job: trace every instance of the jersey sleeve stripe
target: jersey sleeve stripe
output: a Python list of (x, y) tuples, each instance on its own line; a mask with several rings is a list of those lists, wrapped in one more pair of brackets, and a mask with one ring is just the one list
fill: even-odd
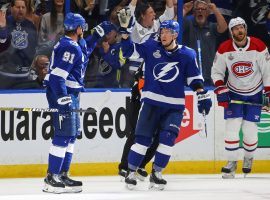
[(204, 80), (202, 76), (203, 75), (200, 75), (196, 76), (187, 78), (187, 83), (189, 86), (191, 82), (196, 79)]
[(68, 77), (69, 73), (66, 71), (57, 67), (55, 68), (51, 71), (51, 74), (61, 77), (65, 79)]
[(78, 82), (69, 80), (66, 80), (65, 82), (67, 87), (74, 88), (81, 88), (82, 87)]

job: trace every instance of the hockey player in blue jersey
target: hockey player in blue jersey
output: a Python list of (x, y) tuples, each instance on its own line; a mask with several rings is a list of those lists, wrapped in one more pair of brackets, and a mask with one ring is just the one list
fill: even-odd
[(191, 89), (197, 93), (198, 101), (198, 109), (200, 113), (208, 114), (212, 105), (210, 95), (207, 90), (204, 90), (203, 79), (197, 65), (195, 51), (182, 45), (178, 45), (176, 41), (179, 31), (179, 24), (172, 20), (167, 20), (161, 23), (160, 30), (160, 42), (149, 38), (145, 43), (139, 44), (134, 43), (129, 39), (129, 34), (132, 29), (132, 19), (127, 11), (126, 13), (119, 18), (121, 27), (122, 39), (121, 43), (124, 56), (126, 57), (135, 56), (143, 58), (145, 62), (145, 68), (144, 72), (145, 78), (145, 82), (142, 93), (142, 104), (135, 132), (135, 144), (132, 146), (128, 156), (128, 171), (125, 179), (128, 189), (133, 189), (137, 183), (136, 179), (135, 172), (142, 161), (149, 146), (150, 146), (155, 130), (159, 129), (159, 145), (156, 151), (152, 171), (150, 177), (150, 185), (149, 189), (156, 189), (163, 190), (167, 182), (162, 177), (161, 172), (167, 165), (172, 154), (172, 149), (178, 134), (182, 119), (185, 106), (185, 96), (184, 87), (186, 83)]
[(58, 193), (69, 192), (82, 192), (82, 182), (73, 180), (68, 177), (68, 173), (72, 158), (75, 140), (78, 134), (80, 134), (80, 126), (79, 113), (71, 112), (72, 109), (78, 109), (80, 92), (84, 90), (84, 86), (83, 81), (89, 57), (95, 46), (98, 40), (106, 34), (110, 32), (112, 25), (110, 22), (105, 21), (96, 27), (91, 39), (83, 40), (83, 32), (86, 28), (87, 25), (84, 18), (81, 15), (72, 13), (68, 13), (65, 18), (64, 23), (65, 36), (61, 38), (54, 48), (50, 62), (49, 72), (45, 78), (47, 100), (50, 108), (57, 108), (60, 112), (53, 114), (54, 135), (49, 153), (48, 173), (45, 182), (44, 192)]

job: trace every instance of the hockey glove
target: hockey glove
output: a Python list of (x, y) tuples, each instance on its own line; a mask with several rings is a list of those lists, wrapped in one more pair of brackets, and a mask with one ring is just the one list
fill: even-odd
[(58, 98), (57, 102), (58, 104), (58, 110), (59, 116), (61, 116), (65, 118), (66, 117), (71, 115), (72, 108), (71, 107), (72, 100), (70, 96), (63, 96), (65, 97)]
[(214, 92), (217, 96), (218, 106), (221, 106), (225, 108), (228, 108), (230, 101), (229, 93), (229, 89), (224, 85), (221, 85), (214, 89)]
[(211, 106), (212, 108), (212, 103), (210, 95), (207, 90), (205, 90), (201, 92), (197, 92), (198, 104), (198, 109), (199, 113), (203, 113), (203, 112), (207, 115), (209, 113)]
[(109, 21), (104, 21), (95, 27), (94, 28), (95, 32), (94, 33), (97, 37), (99, 39), (111, 32), (112, 30), (116, 30), (116, 27)]
[(131, 10), (127, 7), (125, 8), (124, 8), (120, 10), (119, 10), (117, 14), (120, 25), (119, 33), (120, 32), (122, 34), (130, 34), (132, 31), (133, 27), (135, 23), (134, 18), (135, 17), (131, 16)]

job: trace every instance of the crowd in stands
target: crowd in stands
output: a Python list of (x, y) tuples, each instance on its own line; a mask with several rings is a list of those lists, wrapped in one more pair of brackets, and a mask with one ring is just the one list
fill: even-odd
[[(100, 40), (94, 52), (91, 56), (85, 79), (85, 88), (122, 88), (131, 87), (133, 83), (133, 78), (136, 68), (144, 62), (122, 57), (119, 40), (117, 11), (128, 5), (135, 16), (137, 24), (131, 36), (133, 42), (142, 43), (150, 37), (157, 37), (159, 20), (168, 19), (177, 19), (177, 0), (74, 0), (70, 0), (70, 5), (66, 5), (64, 0), (0, 0), (0, 89), (23, 89), (43, 88), (42, 80), (48, 69), (53, 47), (64, 33), (63, 22), (65, 15), (68, 11), (80, 13), (87, 21), (89, 28), (85, 36), (91, 35), (93, 27), (105, 20), (109, 20), (115, 25), (115, 29), (108, 35)], [(198, 64), (202, 72), (206, 85), (211, 86), (212, 82), (210, 77), (211, 69), (217, 47), (223, 41), (229, 38), (229, 34), (227, 24), (232, 17), (240, 16), (247, 22), (249, 35), (262, 39), (270, 47), (270, 15), (269, 10), (270, 0), (184, 0), (183, 7), (183, 35), (181, 43), (196, 50), (197, 54)]]

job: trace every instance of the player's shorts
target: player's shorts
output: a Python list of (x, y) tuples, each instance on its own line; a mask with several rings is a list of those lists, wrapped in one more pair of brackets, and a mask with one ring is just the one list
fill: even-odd
[[(64, 117), (60, 117), (58, 113), (53, 113), (53, 118), (54, 134), (60, 136), (75, 136), (79, 135), (81, 130), (80, 127), (80, 120), (79, 113), (77, 112), (71, 112), (69, 116)], [(46, 93), (47, 98), (49, 105), (50, 108), (58, 108), (57, 99), (54, 95), (51, 89), (47, 88)], [(79, 109), (80, 105), (79, 104), (79, 93), (74, 93), (76, 94), (68, 94), (70, 95), (72, 99), (72, 103), (71, 105), (72, 109)]]
[[(240, 104), (235, 104), (231, 103), (230, 105), (229, 103), (229, 107), (224, 109), (224, 119), (233, 118), (242, 118), (247, 121), (255, 122), (259, 122), (260, 121), (261, 111), (261, 106), (250, 105)], [(250, 96), (245, 96), (230, 92), (230, 96), (231, 100), (237, 100), (254, 103), (261, 104), (262, 102), (262, 92), (260, 92), (254, 95)]]
[(144, 102), (141, 107), (135, 132), (135, 135), (141, 135), (147, 137), (151, 137), (151, 138), (156, 134), (156, 130), (158, 130), (163, 131), (163, 130), (175, 133), (177, 137), (178, 135), (183, 115), (184, 108), (182, 109), (178, 109), (155, 106), (155, 105), (148, 104)]

